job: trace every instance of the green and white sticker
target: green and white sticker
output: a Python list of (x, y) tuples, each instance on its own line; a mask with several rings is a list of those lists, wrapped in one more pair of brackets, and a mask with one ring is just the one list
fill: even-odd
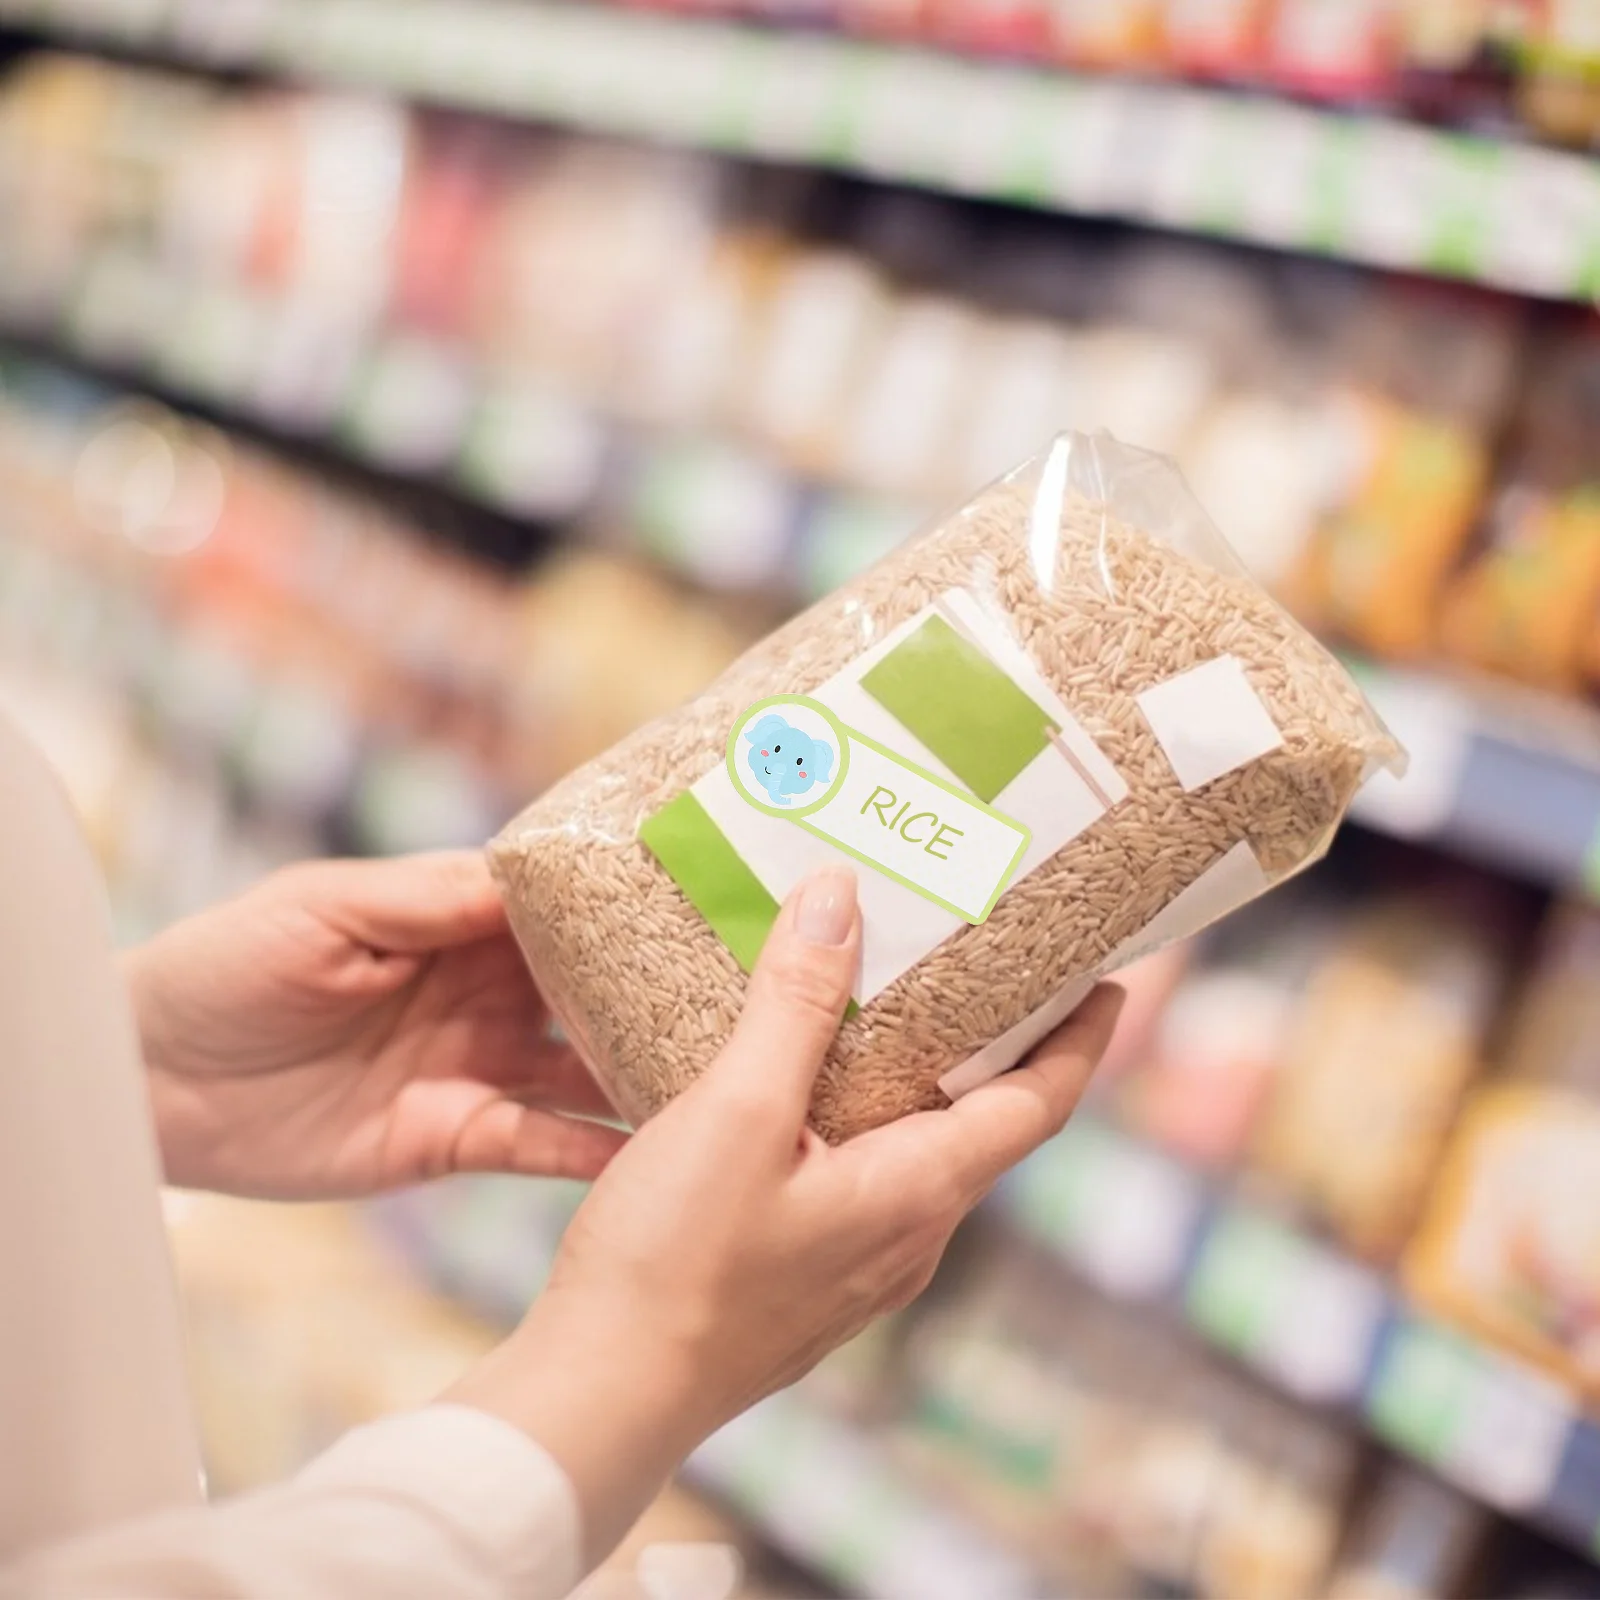
[(860, 731), (847, 727), (820, 702), (801, 696), (779, 696), (752, 705), (731, 731), (727, 752), (728, 774), (747, 802), (766, 814), (785, 818), (973, 925), (983, 923), (1014, 875), (1032, 837), (1029, 829)]
[[(640, 826), (639, 837), (744, 968), (751, 969), (783, 900), (806, 874), (847, 854), (872, 866), (857, 876), (865, 939), (855, 1001), (864, 1006), (949, 938), (988, 914), (999, 897), (1098, 819), (1126, 794), (1126, 784), (1016, 641), (1002, 611), (970, 590), (954, 589), (876, 639), (830, 680), (740, 712), (713, 767)], [(763, 744), (745, 738), (768, 714), (786, 717), (803, 746), (772, 732)]]

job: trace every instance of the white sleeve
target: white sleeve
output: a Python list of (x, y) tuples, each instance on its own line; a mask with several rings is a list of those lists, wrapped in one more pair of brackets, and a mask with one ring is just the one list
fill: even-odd
[(354, 1430), (286, 1484), (210, 1508), (177, 1511), (124, 1523), (37, 1553), (0, 1577), (2, 1600), (106, 1600), (283, 1600), (286, 1595), (349, 1600), (563, 1600), (581, 1578), (579, 1510), (568, 1477), (544, 1450), (506, 1422), (468, 1407), (439, 1405)]

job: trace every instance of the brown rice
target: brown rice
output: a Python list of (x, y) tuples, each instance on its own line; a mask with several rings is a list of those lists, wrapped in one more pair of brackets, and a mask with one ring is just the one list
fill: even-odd
[[(568, 777), (522, 813), (490, 847), (518, 940), (564, 1028), (630, 1120), (645, 1119), (700, 1074), (730, 1035), (748, 980), (726, 947), (636, 836), (641, 822), (719, 762), (738, 714), (766, 695), (808, 693), (955, 584), (980, 590), (1005, 611), (1019, 643), (1129, 784), (1127, 797), (1003, 895), (985, 924), (960, 929), (843, 1024), (816, 1084), (813, 1126), (834, 1141), (915, 1110), (947, 1104), (938, 1079), (1090, 972), (1242, 840), (1274, 883), (1320, 856), (1365, 776), (1400, 753), (1341, 666), (1246, 577), (1183, 554), (1170, 534), (1143, 530), (1077, 491), (1061, 496), (1054, 569), (1043, 586), (1036, 575), (1035, 481), (1016, 473), (751, 649), (696, 701), (646, 727)], [(1281, 747), (1189, 793), (1181, 786), (1133, 697), (1160, 681), (1226, 653), (1237, 657), (1282, 734)]]

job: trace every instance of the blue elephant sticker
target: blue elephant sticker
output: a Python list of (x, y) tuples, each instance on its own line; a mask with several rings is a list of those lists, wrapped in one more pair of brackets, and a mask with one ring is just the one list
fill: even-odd
[(831, 773), (835, 753), (829, 745), (806, 734), (777, 713), (767, 713), (744, 731), (744, 737), (749, 743), (746, 759), (757, 784), (764, 788), (772, 804), (788, 807), (791, 797), (806, 794), (816, 783), (826, 783)]

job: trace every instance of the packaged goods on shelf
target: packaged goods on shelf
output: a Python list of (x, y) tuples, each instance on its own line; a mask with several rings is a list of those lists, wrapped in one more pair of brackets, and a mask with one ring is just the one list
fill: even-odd
[(1544, 1369), (1590, 1401), (1600, 1399), (1600, 1100), (1573, 1090), (1528, 1082), (1509, 1082), (1484, 1088), (1473, 1098), (1450, 1144), (1428, 1208), (1405, 1260), (1406, 1281), (1418, 1302)]
[(1324, 1600), (1446, 1600), (1466, 1592), (1491, 1525), (1490, 1515), (1471, 1499), (1409, 1467), (1390, 1462), (1369, 1483)]
[(1499, 484), (1489, 509), (1480, 549), (1446, 592), (1441, 623), (1442, 643), (1464, 661), (1552, 688), (1571, 691), (1596, 680), (1600, 661), (1600, 453), (1600, 334), (1593, 325), (1567, 325), (1551, 330), (1531, 360)]
[(1148, 1593), (1150, 1584), (1225, 1600), (1311, 1595), (1330, 1558), (1355, 1455), (1350, 1439), (1336, 1428), (1298, 1414), (1206, 1360), (1181, 1334), (1043, 1278), (1024, 1259), (1000, 1255), (945, 1313), (930, 1313), (913, 1333), (908, 1351), (910, 1403), (895, 1436), (904, 1459), (961, 1498), (974, 1513), (1021, 1544), (1042, 1569), (1070, 1591), (1110, 1596)]
[(1516, 108), (1530, 126), (1548, 138), (1573, 145), (1592, 146), (1600, 135), (1600, 42), (1590, 7), (1570, 4), (1528, 5), (1509, 9), (1511, 42), (1519, 67), (1516, 95)]
[(1392, 71), (1397, 0), (1277, 0), (1268, 29), (1266, 52), (1268, 71), (1275, 83), (1299, 93), (1341, 101), (1372, 99), (1380, 94)]
[[(783, 897), (810, 865), (857, 858), (866, 932), (858, 1005), (831, 1050), (812, 1105), (816, 1126), (833, 1139), (953, 1097), (1013, 1063), (1106, 972), (1213, 920), (1319, 857), (1363, 779), (1402, 755), (1340, 668), (1245, 577), (1167, 462), (1105, 441), (1068, 437), (756, 648), (699, 700), (575, 774), (507, 827), (490, 852), (520, 940), (566, 1031), (630, 1117), (645, 1118), (686, 1086), (730, 1032), (750, 966)], [(959, 838), (973, 841), (971, 877), (945, 870)]]
[(1346, 376), (1333, 392), (1341, 482), (1333, 510), (1319, 529), (1287, 591), (1302, 615), (1381, 655), (1411, 659), (1426, 654), (1433, 641), (1439, 596), (1467, 545), (1487, 486), (1492, 446), (1510, 399), (1518, 351), (1516, 314), (1503, 305), (1446, 291), (1396, 288), (1364, 298), (1344, 332), (1349, 364)]
[(1482, 1064), (1509, 954), (1506, 914), (1493, 895), (1486, 892), (1463, 900), (1402, 898), (1360, 909), (1310, 976), (1283, 1044), (1283, 1057), (1252, 1144), (1253, 1165), (1327, 1225), (1350, 1250), (1374, 1260), (1392, 1260), (1408, 1236), (1457, 1106)]
[(1115, 1088), (1117, 1108), (1132, 1128), (1203, 1167), (1227, 1168), (1243, 1157), (1288, 1051), (1301, 991), (1330, 934), (1313, 901), (1292, 894), (1284, 906), (1273, 901), (1235, 920), (1218, 950), (1204, 953), (1179, 984), (1155, 1030), (1143, 1060)]
[(1177, 71), (1196, 77), (1228, 80), (1253, 78), (1260, 72), (1267, 25), (1272, 10), (1271, 0), (1167, 0), (1163, 10), (1163, 55)]
[(218, 782), (296, 833), (301, 854), (318, 832), (336, 823), (366, 848), (393, 850), (480, 841), (507, 813), (499, 794), (530, 792), (701, 687), (733, 658), (747, 634), (636, 565), (580, 552), (518, 583), (262, 453), (146, 402), (130, 404), (93, 388), (55, 389), (38, 369), (11, 365), (0, 399), (0, 475), (21, 546), (71, 576), (61, 581), (127, 610), (134, 620), (103, 636), (125, 683), (116, 702), (153, 719), (175, 752), (217, 766)]
[(1506, 1075), (1520, 1080), (1569, 1088), (1600, 1100), (1600, 986), (1595, 980), (1600, 971), (1600, 913), (1586, 904), (1572, 903), (1554, 908), (1542, 930), (1535, 966), (1517, 1003), (1501, 1054)]
[(1050, 7), (1051, 54), (1070, 65), (1091, 70), (1128, 70), (1155, 65), (1162, 39), (1161, 22), (1162, 0), (1065, 0)]

